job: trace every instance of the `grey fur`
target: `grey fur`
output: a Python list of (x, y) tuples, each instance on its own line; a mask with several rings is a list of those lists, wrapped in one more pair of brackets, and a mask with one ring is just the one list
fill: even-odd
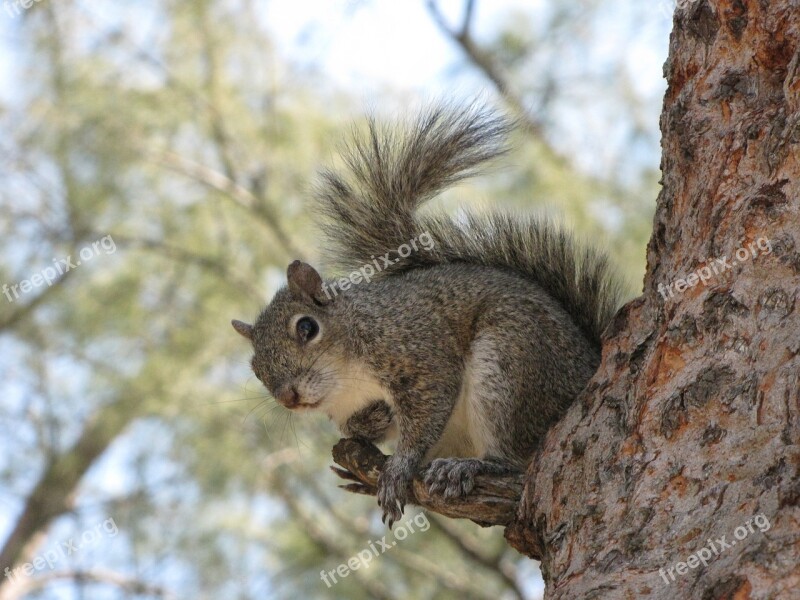
[[(446, 186), (477, 171), (488, 160), (504, 153), (503, 139), (511, 125), (481, 107), (451, 108), (440, 105), (427, 111), (410, 127), (381, 128), (371, 122), (369, 140), (356, 142), (348, 155), (349, 176), (326, 173), (320, 196), (337, 265), (352, 271), (427, 231), (436, 243), (431, 252), (417, 252), (380, 272), (373, 281), (355, 285), (324, 301), (318, 279), (310, 266), (293, 263), (289, 271), (290, 286), (279, 291), (251, 330), (254, 349), (253, 370), (275, 396), (295, 398), (285, 390), (299, 390), (300, 402), (326, 410), (345, 433), (380, 441), (392, 423), (399, 431), (397, 450), (388, 460), (378, 481), (378, 501), (390, 523), (400, 518), (413, 474), (427, 461), (440, 457), (428, 470), (427, 484), (448, 496), (470, 492), (477, 474), (525, 468), (549, 427), (558, 420), (595, 371), (600, 359), (600, 335), (619, 303), (618, 287), (610, 277), (604, 256), (592, 251), (575, 249), (570, 236), (545, 223), (500, 214), (483, 218), (471, 216), (463, 228), (444, 217), (417, 217), (416, 208)], [(318, 339), (302, 343), (291, 328), (299, 316), (311, 317), (321, 325)], [(329, 399), (368, 394), (375, 393), (343, 415)]]

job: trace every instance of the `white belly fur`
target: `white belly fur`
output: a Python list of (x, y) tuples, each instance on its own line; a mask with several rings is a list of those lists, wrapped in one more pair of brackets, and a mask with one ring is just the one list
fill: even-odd
[(390, 393), (365, 366), (352, 363), (341, 366), (338, 372), (342, 374), (334, 389), (330, 392), (325, 402), (324, 409), (328, 416), (341, 428), (348, 418), (356, 412), (377, 400), (382, 399), (391, 405), (393, 404)]
[[(484, 457), (488, 451), (492, 451), (491, 435), (486, 423), (486, 412), (489, 407), (481, 399), (480, 389), (481, 373), (493, 361), (481, 361), (477, 352), (465, 368), (461, 389), (454, 408), (441, 438), (425, 456), (426, 462), (438, 458), (449, 458)], [(341, 427), (352, 414), (379, 398), (393, 406), (394, 402), (391, 394), (368, 369), (359, 365), (348, 365), (343, 379), (327, 400), (325, 410), (330, 418)], [(386, 441), (394, 441), (397, 435), (396, 418), (392, 425)]]
[(474, 358), (470, 361), (465, 370), (460, 393), (453, 411), (442, 436), (432, 449), (426, 454), (426, 462), (434, 459), (451, 457), (460, 458), (475, 457), (479, 458), (484, 457), (491, 448), (490, 432), (485, 424), (485, 411), (487, 407), (480, 401), (480, 362)]

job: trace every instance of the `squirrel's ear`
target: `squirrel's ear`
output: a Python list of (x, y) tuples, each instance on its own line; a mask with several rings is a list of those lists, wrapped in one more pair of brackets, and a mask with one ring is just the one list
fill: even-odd
[(249, 340), (253, 341), (253, 326), (238, 320), (232, 320), (232, 325), (235, 330), (241, 335)]
[(321, 278), (317, 271), (311, 266), (298, 260), (296, 260), (289, 265), (287, 272), (287, 276), (290, 292), (295, 296), (305, 301), (310, 301), (320, 305), (325, 305), (331, 302), (323, 290), (323, 283)]

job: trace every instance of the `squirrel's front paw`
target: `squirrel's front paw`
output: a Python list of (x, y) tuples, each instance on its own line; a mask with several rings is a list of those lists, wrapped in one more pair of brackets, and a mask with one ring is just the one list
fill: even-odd
[(388, 524), (390, 530), (396, 521), (401, 519), (408, 496), (408, 489), (413, 478), (414, 470), (414, 464), (409, 459), (393, 455), (388, 458), (378, 478), (377, 491), (378, 504), (383, 510), (383, 522)]
[(379, 400), (361, 409), (352, 415), (341, 428), (342, 433), (346, 436), (360, 438), (374, 442), (378, 442), (383, 440), (392, 422), (394, 415), (392, 408), (383, 400)]

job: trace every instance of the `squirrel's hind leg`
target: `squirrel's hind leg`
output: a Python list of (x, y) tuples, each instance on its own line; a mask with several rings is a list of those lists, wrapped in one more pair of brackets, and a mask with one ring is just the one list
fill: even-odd
[[(527, 464), (526, 452), (519, 452), (510, 438), (518, 425), (514, 421), (526, 412), (520, 392), (524, 374), (502, 367), (498, 357), (511, 355), (525, 356), (523, 349), (530, 343), (526, 334), (520, 331), (519, 325), (531, 317), (522, 311), (513, 312), (506, 306), (492, 314), (487, 314), (484, 322), (480, 322), (480, 332), (473, 341), (459, 399), (466, 416), (465, 429), (460, 435), (469, 437), (475, 458), (437, 458), (430, 463), (424, 480), (432, 494), (441, 493), (447, 498), (466, 496), (475, 487), (475, 478), (479, 475), (505, 475), (518, 472)], [(525, 446), (530, 445), (527, 441), (521, 440)]]

